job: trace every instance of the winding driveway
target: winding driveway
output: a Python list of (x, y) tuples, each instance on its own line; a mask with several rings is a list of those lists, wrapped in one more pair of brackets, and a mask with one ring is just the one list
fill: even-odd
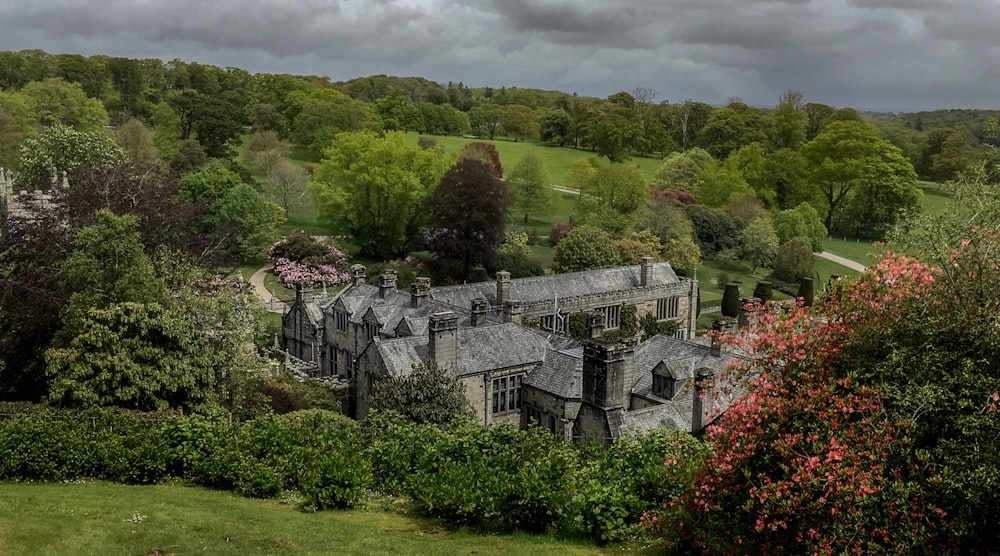
[(267, 273), (273, 269), (273, 264), (269, 264), (257, 270), (250, 278), (249, 281), (255, 292), (260, 299), (264, 308), (270, 312), (277, 313), (283, 313), (287, 310), (288, 306), (285, 302), (280, 301), (273, 296), (272, 292), (267, 289), (264, 284), (264, 278)]
[(836, 263), (858, 272), (864, 272), (868, 269), (865, 265), (844, 257), (824, 251), (825, 252), (814, 253), (817, 256)]

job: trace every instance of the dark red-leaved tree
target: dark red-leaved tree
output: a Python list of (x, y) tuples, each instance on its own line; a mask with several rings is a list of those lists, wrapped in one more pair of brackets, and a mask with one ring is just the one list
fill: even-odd
[(428, 246), (445, 269), (460, 266), (463, 276), (451, 276), (455, 278), (467, 278), (476, 264), (490, 265), (495, 258), (497, 250), (504, 238), (504, 226), (507, 212), (512, 203), (512, 197), (505, 183), (498, 178), (487, 164), (475, 158), (461, 159), (445, 173), (436, 189), (426, 203), (428, 236)]

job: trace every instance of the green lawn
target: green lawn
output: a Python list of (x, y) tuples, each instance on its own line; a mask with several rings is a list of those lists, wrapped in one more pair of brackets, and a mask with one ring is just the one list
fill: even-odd
[[(531, 142), (518, 142), (506, 140), (497, 140), (479, 139), (464, 137), (455, 137), (435, 136), (439, 146), (443, 147), (446, 155), (456, 155), (463, 146), (471, 142), (482, 142), (494, 144), (500, 156), (503, 167), (507, 171), (514, 167), (524, 152), (532, 148), (536, 149), (545, 162), (551, 179), (554, 184), (564, 184), (566, 174), (572, 163), (577, 159), (597, 156), (597, 152), (566, 147), (557, 147)], [(649, 180), (662, 163), (662, 159), (635, 156), (631, 158), (629, 162), (636, 164)], [(415, 145), (421, 134), (407, 132), (407, 139)]]
[(931, 182), (921, 181), (919, 185), (923, 193), (922, 204), (925, 212), (931, 214), (941, 214), (953, 203), (952, 198), (950, 193), (942, 188), (941, 184)]
[(871, 255), (884, 253), (886, 247), (879, 245), (875, 245), (870, 242), (848, 239), (828, 238), (823, 241), (824, 251), (838, 255), (865, 265), (871, 264), (872, 260)]
[(133, 486), (93, 482), (70, 484), (0, 484), (0, 554), (65, 555), (105, 555), (109, 554), (164, 555), (210, 554), (217, 555), (271, 554), (306, 555), (330, 554), (455, 555), (463, 554), (592, 555), (630, 552), (651, 554), (650, 549), (636, 546), (602, 548), (558, 541), (543, 535), (478, 535), (463, 531), (450, 531), (443, 522), (414, 515), (396, 503), (387, 511), (379, 507), (358, 510), (301, 513), (294, 504), (270, 500), (241, 499), (229, 493), (179, 485)]

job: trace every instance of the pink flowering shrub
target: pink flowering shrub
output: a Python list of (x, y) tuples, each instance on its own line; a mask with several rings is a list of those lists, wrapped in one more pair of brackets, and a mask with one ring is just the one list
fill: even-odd
[(274, 265), (275, 273), (282, 284), (291, 288), (298, 284), (317, 284), (334, 285), (346, 282), (350, 279), (347, 269), (347, 257), (343, 252), (330, 243), (314, 239), (303, 231), (295, 231), (273, 245), (269, 252), (269, 258)]
[(881, 554), (946, 553), (956, 550), (958, 536), (970, 531), (954, 519), (948, 504), (943, 467), (930, 449), (920, 443), (923, 424), (899, 397), (901, 385), (860, 371), (873, 363), (871, 350), (886, 343), (938, 300), (941, 271), (913, 259), (891, 253), (858, 279), (842, 281), (814, 311), (798, 306), (784, 311), (758, 312), (754, 329), (722, 340), (737, 344), (753, 355), (752, 361), (726, 371), (748, 382), (748, 393), (735, 401), (705, 436), (713, 450), (682, 495), (666, 503), (663, 511), (647, 520), (653, 532), (673, 550), (709, 554)]

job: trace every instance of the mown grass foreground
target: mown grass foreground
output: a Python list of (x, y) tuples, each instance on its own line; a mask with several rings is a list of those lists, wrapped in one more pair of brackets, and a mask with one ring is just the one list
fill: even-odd
[(642, 547), (598, 547), (557, 541), (547, 536), (516, 535), (488, 536), (461, 531), (449, 531), (442, 522), (406, 513), (399, 507), (386, 511), (381, 503), (371, 503), (369, 509), (302, 513), (294, 503), (240, 498), (230, 493), (179, 485), (129, 486), (100, 482), (64, 484), (36, 483), (18, 484), (0, 482), (0, 555), (92, 555), (127, 554), (147, 555), (226, 554), (364, 555), (391, 554), (395, 556), (441, 554), (593, 555), (628, 552), (643, 553)]

